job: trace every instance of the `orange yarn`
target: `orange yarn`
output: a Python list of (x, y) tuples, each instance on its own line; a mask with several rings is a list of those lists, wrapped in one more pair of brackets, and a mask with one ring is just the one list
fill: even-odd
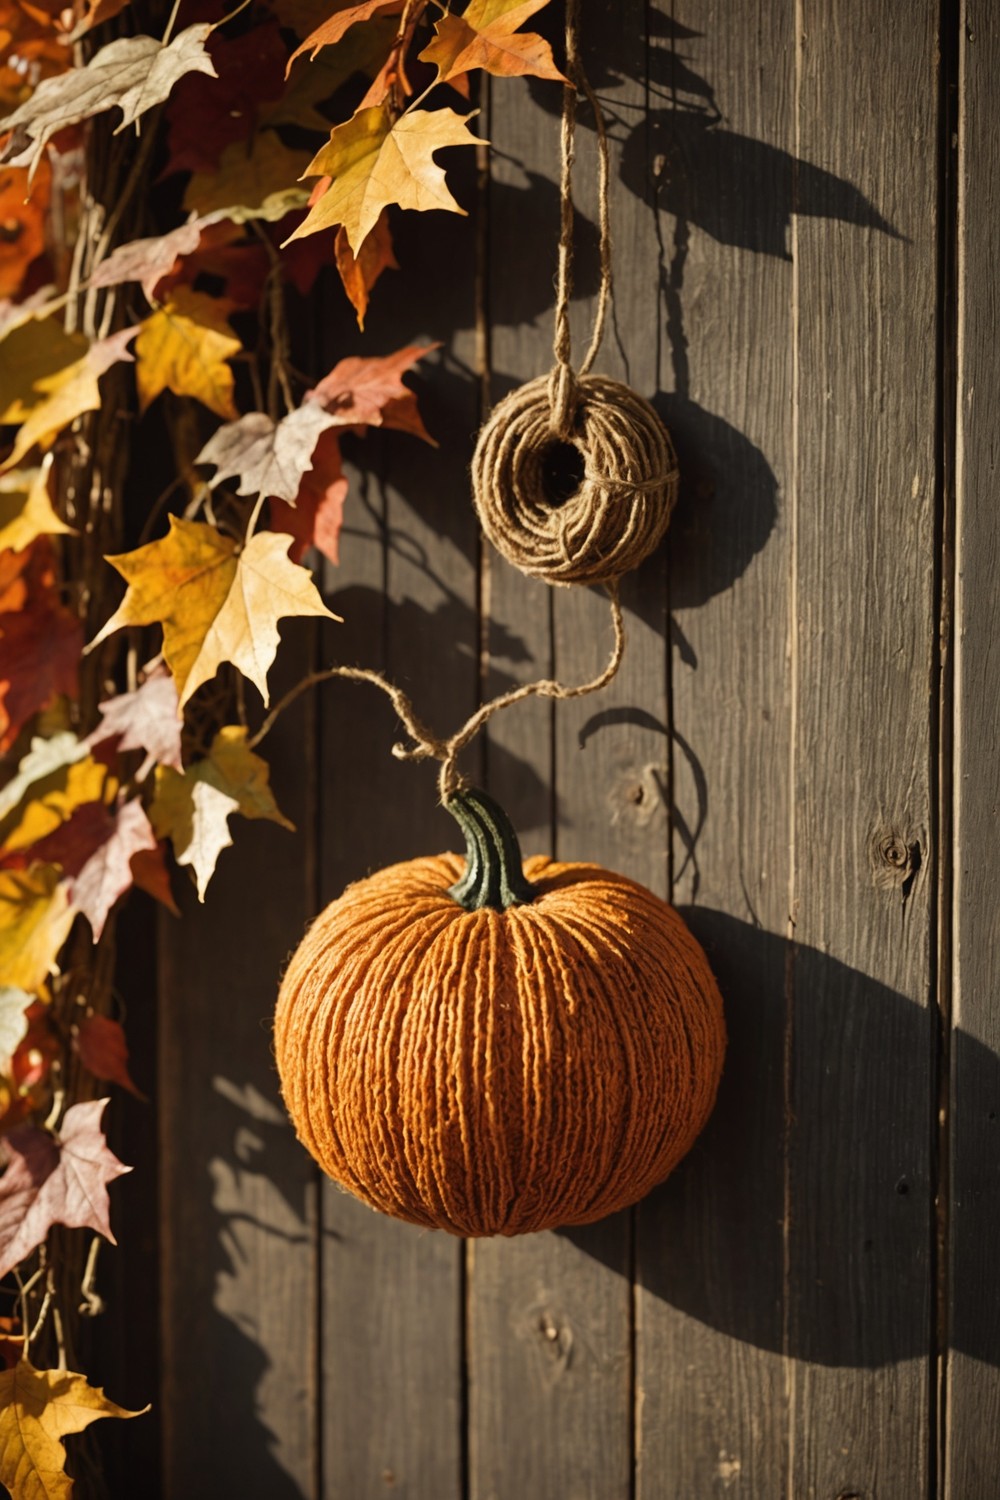
[(529, 859), (523, 873), (537, 885), (532, 901), (502, 909), (464, 910), (447, 891), (465, 868), (460, 856), (443, 855), (397, 864), (351, 886), (317, 918), (290, 962), (278, 999), (274, 1042), (284, 1098), (300, 1138), (326, 1173), (362, 1200), (394, 1217), (468, 1236), (511, 1235), (599, 1219), (639, 1199), (672, 1170), (696, 1139), (714, 1104), (725, 1048), (722, 1001), (703, 952), (675, 910), (642, 886), (598, 866)]

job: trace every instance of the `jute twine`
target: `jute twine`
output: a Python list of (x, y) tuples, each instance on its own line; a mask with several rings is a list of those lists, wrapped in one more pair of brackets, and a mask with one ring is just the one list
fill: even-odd
[[(481, 431), (473, 459), (471, 476), (474, 502), (485, 533), (498, 551), (522, 572), (555, 584), (611, 582), (639, 565), (660, 543), (676, 500), (678, 481), (677, 460), (668, 432), (651, 405), (624, 383), (589, 373), (600, 348), (613, 288), (608, 145), (602, 110), (583, 69), (578, 45), (578, 0), (566, 0), (566, 44), (568, 86), (564, 89), (561, 138), (560, 232), (552, 371), (514, 391), (498, 404)], [(600, 282), (591, 343), (578, 371), (573, 368), (570, 320), (573, 273), (573, 222), (572, 173), (575, 156), (575, 126), (578, 92), (583, 91), (593, 112), (597, 132), (599, 175)], [(557, 504), (546, 482), (546, 466), (558, 444), (570, 444), (580, 452), (583, 480), (573, 495)]]

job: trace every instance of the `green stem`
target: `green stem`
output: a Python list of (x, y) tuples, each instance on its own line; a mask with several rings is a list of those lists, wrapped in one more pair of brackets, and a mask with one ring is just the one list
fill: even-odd
[(481, 790), (470, 788), (455, 793), (443, 804), (460, 825), (466, 840), (466, 868), (462, 876), (449, 890), (449, 895), (467, 911), (490, 908), (501, 911), (511, 906), (531, 902), (537, 894), (537, 888), (525, 878), (518, 838), (511, 822), (501, 807)]

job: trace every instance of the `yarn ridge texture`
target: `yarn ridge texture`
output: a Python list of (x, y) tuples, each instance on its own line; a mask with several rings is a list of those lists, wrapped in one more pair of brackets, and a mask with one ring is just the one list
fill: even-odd
[(690, 1148), (714, 1105), (726, 1043), (721, 999), (704, 953), (675, 910), (644, 887), (598, 866), (528, 859), (523, 872), (539, 888), (533, 901), (504, 910), (464, 910), (447, 892), (464, 868), (463, 858), (449, 854), (396, 864), (352, 885), (315, 920), (290, 962), (279, 995), (275, 1023), (275, 1052), (285, 1102), (299, 1137), (326, 1173), (357, 1197), (390, 1216), (465, 1236), (509, 1235), (595, 1221), (639, 1199), (666, 1176)]

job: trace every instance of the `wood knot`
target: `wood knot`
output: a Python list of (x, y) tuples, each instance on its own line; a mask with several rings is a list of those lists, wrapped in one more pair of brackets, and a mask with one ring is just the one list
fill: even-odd
[(869, 839), (869, 857), (876, 886), (881, 889), (899, 889), (905, 901), (911, 892), (922, 862), (922, 851), (919, 838), (913, 837), (894, 827), (881, 824), (873, 829)]

